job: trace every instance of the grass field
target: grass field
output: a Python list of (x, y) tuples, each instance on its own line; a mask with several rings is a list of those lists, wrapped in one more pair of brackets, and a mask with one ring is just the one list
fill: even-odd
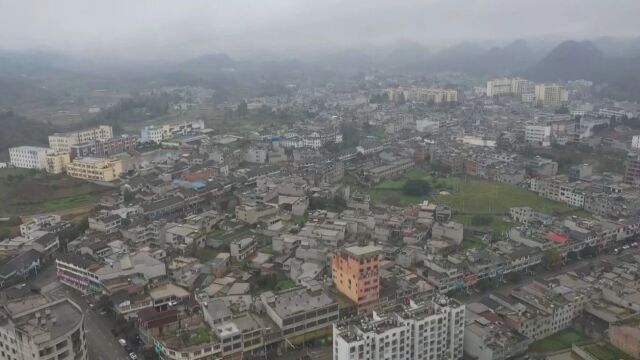
[(38, 172), (22, 169), (0, 169), (0, 216), (25, 215), (47, 212), (57, 212), (86, 207), (95, 204), (101, 196), (111, 190), (91, 183), (61, 175), (51, 176)]
[(529, 349), (530, 352), (539, 353), (551, 352), (571, 348), (572, 344), (576, 344), (583, 343), (589, 340), (586, 336), (572, 329), (566, 329), (541, 340), (532, 343)]
[(619, 349), (610, 344), (603, 345), (597, 344), (592, 344), (581, 347), (590, 354), (597, 359), (602, 360), (633, 360), (634, 358), (625, 353)]
[[(371, 191), (371, 195), (374, 202), (405, 206), (419, 203), (429, 198), (439, 204), (447, 205), (460, 212), (483, 213), (506, 213), (510, 207), (521, 206), (529, 206), (540, 211), (552, 212), (556, 210), (561, 211), (566, 211), (570, 209), (566, 205), (542, 198), (536, 194), (527, 190), (513, 185), (466, 177), (431, 178), (425, 171), (418, 169), (413, 169), (405, 174), (402, 178), (386, 180), (374, 187)], [(414, 197), (405, 195), (401, 190), (408, 179), (423, 179), (429, 181), (432, 192), (432, 196)], [(495, 226), (502, 226), (497, 222)]]

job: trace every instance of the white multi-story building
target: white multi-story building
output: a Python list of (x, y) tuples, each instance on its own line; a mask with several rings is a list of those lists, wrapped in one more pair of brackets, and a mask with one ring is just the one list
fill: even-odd
[(41, 295), (30, 295), (25, 297), (5, 303), (0, 310), (0, 316), (3, 320), (0, 326), (0, 335), (2, 346), (0, 354), (0, 359), (7, 360), (27, 359), (36, 360), (42, 359), (79, 360), (84, 360), (88, 358), (84, 324), (84, 315), (80, 307), (68, 299), (50, 300)]
[(47, 168), (47, 155), (53, 153), (51, 149), (42, 147), (28, 146), (20, 146), (9, 149), (10, 158), (10, 162), (14, 167), (43, 170)]
[(462, 359), (463, 353), (465, 306), (457, 301), (441, 298), (431, 302), (416, 305), (412, 300), (408, 306), (401, 306), (393, 311), (385, 313), (374, 312), (372, 318), (354, 320), (350, 319), (343, 323), (334, 324), (333, 359), (338, 360), (384, 360), (388, 359), (405, 360), (415, 360)]
[(536, 146), (547, 147), (551, 145), (551, 127), (543, 125), (527, 125), (525, 129), (525, 141), (530, 144)]
[(71, 132), (65, 133), (56, 133), (49, 136), (49, 145), (51, 149), (58, 153), (69, 153), (72, 145), (76, 145), (86, 143), (95, 140), (104, 141), (113, 138), (113, 131), (111, 126), (101, 125), (94, 128)]
[(535, 84), (529, 80), (520, 78), (498, 78), (487, 81), (486, 94), (489, 97), (493, 97), (501, 95), (512, 95), (519, 96), (526, 94), (533, 93)]
[(633, 149), (640, 149), (640, 135), (635, 135), (632, 137), (632, 141), (631, 146)]
[(201, 130), (205, 129), (205, 124), (203, 120), (197, 120), (195, 121), (186, 121), (181, 123), (171, 124), (165, 124), (158, 126), (149, 126), (145, 127), (141, 130), (140, 141), (144, 143), (151, 142), (159, 143), (175, 136), (184, 135), (188, 134), (196, 130)]
[(568, 100), (568, 93), (563, 86), (558, 84), (553, 83), (551, 84), (540, 84), (535, 86), (535, 96), (537, 104), (546, 107), (560, 107), (565, 104)]
[(327, 131), (325, 132), (314, 132), (301, 136), (294, 133), (285, 134), (280, 140), (280, 146), (287, 148), (308, 148), (317, 149), (329, 143), (342, 143), (343, 139), (342, 133), (338, 131)]

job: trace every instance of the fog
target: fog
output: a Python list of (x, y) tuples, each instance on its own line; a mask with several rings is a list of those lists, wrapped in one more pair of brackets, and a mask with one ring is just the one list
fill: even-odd
[(447, 46), (462, 41), (487, 41), (499, 43), (519, 38), (554, 37), (581, 39), (598, 36), (640, 36), (640, 23), (636, 20), (640, 11), (640, 0), (543, 0), (531, 1), (509, 0), (320, 0), (105, 0), (0, 0), (0, 48), (12, 50), (44, 49), (91, 57), (114, 57), (136, 59), (182, 59), (206, 53), (219, 52), (248, 56), (254, 54), (294, 54), (331, 51), (353, 47), (386, 45), (401, 42), (414, 42), (435, 47)]

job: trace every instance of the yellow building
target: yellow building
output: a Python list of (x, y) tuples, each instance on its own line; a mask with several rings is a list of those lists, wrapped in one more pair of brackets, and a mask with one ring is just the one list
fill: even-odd
[(70, 157), (68, 153), (57, 153), (55, 154), (47, 154), (45, 158), (46, 163), (46, 167), (45, 169), (47, 173), (54, 174), (58, 174), (63, 173), (70, 161)]
[(85, 157), (85, 158), (76, 159), (67, 166), (67, 174), (70, 176), (82, 179), (109, 182), (117, 180), (121, 175), (123, 171), (122, 162), (121, 160), (106, 159), (100, 158)]
[(333, 256), (332, 261), (332, 276), (334, 285), (338, 291), (357, 304), (358, 311), (362, 313), (371, 313), (378, 300), (380, 291), (379, 282), (379, 256), (381, 248), (371, 245), (366, 246), (353, 246), (342, 250)]

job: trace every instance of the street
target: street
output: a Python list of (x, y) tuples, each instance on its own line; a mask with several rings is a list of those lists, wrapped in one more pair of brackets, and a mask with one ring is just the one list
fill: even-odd
[(113, 320), (104, 317), (90, 309), (86, 300), (79, 291), (74, 290), (59, 283), (56, 278), (56, 273), (55, 266), (49, 265), (32, 281), (33, 285), (40, 287), (44, 293), (53, 297), (58, 298), (68, 297), (78, 305), (82, 310), (85, 316), (84, 321), (85, 325), (88, 354), (88, 360), (124, 360), (128, 359), (128, 355), (112, 334), (110, 324)]

